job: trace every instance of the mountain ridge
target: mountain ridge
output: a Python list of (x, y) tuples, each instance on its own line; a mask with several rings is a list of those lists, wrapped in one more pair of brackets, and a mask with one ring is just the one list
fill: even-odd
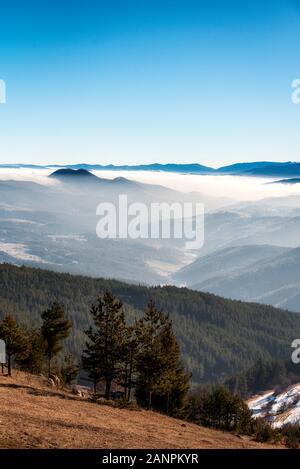
[(282, 253), (268, 258), (262, 259), (247, 265), (240, 269), (211, 277), (199, 282), (195, 281), (190, 287), (198, 290), (205, 291), (234, 299), (238, 299), (244, 301), (256, 301), (274, 305), (276, 307), (286, 308), (299, 313), (300, 309), (298, 301), (300, 297), (299, 291), (300, 285), (300, 248), (285, 249)]
[(300, 176), (300, 163), (289, 161), (285, 162), (263, 161), (258, 161), (254, 162), (240, 162), (215, 168), (197, 163), (188, 163), (184, 164), (174, 163), (157, 163), (133, 165), (122, 165), (106, 164), (108, 165), (98, 164), (80, 163), (65, 165), (55, 165), (15, 164), (1, 164), (0, 168), (13, 169), (29, 168), (30, 169), (42, 169), (67, 168), (76, 170), (81, 169), (87, 170), (112, 171), (159, 171), (173, 173), (200, 174), (207, 175), (231, 175), (265, 177), (285, 177)]

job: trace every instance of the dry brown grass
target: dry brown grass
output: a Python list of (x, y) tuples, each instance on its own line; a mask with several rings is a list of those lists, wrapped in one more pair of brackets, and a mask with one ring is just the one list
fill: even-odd
[(0, 376), (0, 448), (7, 448), (156, 448), (265, 448), (269, 446), (256, 443), (251, 439), (208, 429), (201, 427), (152, 412), (120, 409), (93, 404), (66, 392), (50, 389), (42, 378), (36, 377), (15, 371), (14, 377)]

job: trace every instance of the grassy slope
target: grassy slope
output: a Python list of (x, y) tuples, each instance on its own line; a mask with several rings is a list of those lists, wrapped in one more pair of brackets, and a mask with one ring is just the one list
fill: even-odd
[(248, 437), (240, 437), (230, 434), (204, 428), (152, 412), (121, 409), (91, 403), (63, 391), (54, 390), (48, 387), (43, 379), (15, 371), (13, 378), (0, 375), (0, 448), (7, 448), (259, 448), (263, 449), (269, 447), (255, 442)]

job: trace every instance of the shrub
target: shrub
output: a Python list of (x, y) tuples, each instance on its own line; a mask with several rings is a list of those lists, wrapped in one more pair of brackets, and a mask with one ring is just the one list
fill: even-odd
[(128, 400), (124, 398), (125, 399), (120, 399), (116, 401), (115, 402), (115, 406), (119, 408), (125, 408), (128, 410), (142, 411), (140, 407), (135, 400), (132, 400), (128, 401)]
[(258, 418), (253, 421), (252, 427), (255, 438), (256, 441), (261, 442), (273, 442), (276, 438), (276, 431), (272, 428), (270, 424), (266, 422), (261, 418)]
[(299, 447), (300, 439), (300, 429), (299, 425), (290, 424), (286, 424), (288, 425), (283, 426), (281, 430), (282, 435), (285, 437), (285, 443), (288, 448), (292, 449), (296, 449)]
[(204, 390), (190, 400), (190, 414), (189, 419), (197, 423), (205, 426), (217, 428), (230, 431), (236, 431), (239, 433), (249, 433), (252, 420), (251, 413), (247, 405), (239, 396), (232, 394), (226, 389), (222, 387), (217, 387), (210, 390)]
[(285, 440), (285, 445), (286, 443), (287, 448), (292, 449), (298, 449), (299, 445), (299, 439), (294, 435), (289, 435), (291, 436), (287, 436)]

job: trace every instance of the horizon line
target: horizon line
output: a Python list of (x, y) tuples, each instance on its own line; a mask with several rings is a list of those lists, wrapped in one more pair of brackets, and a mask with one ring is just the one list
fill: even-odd
[(116, 169), (121, 168), (135, 168), (157, 166), (165, 167), (170, 166), (198, 166), (210, 170), (217, 171), (223, 168), (231, 167), (237, 165), (264, 164), (280, 165), (291, 164), (300, 164), (300, 161), (291, 160), (285, 161), (263, 160), (253, 160), (244, 162), (238, 161), (220, 166), (215, 167), (204, 164), (198, 162), (182, 163), (171, 162), (163, 163), (156, 162), (150, 163), (128, 164), (118, 164), (110, 163), (106, 164), (98, 163), (76, 162), (63, 164), (59, 163), (0, 163), (0, 168), (9, 168), (14, 169), (30, 167), (38, 168), (42, 169), (59, 167), (63, 168), (75, 166), (98, 166), (103, 169), (116, 168)]

